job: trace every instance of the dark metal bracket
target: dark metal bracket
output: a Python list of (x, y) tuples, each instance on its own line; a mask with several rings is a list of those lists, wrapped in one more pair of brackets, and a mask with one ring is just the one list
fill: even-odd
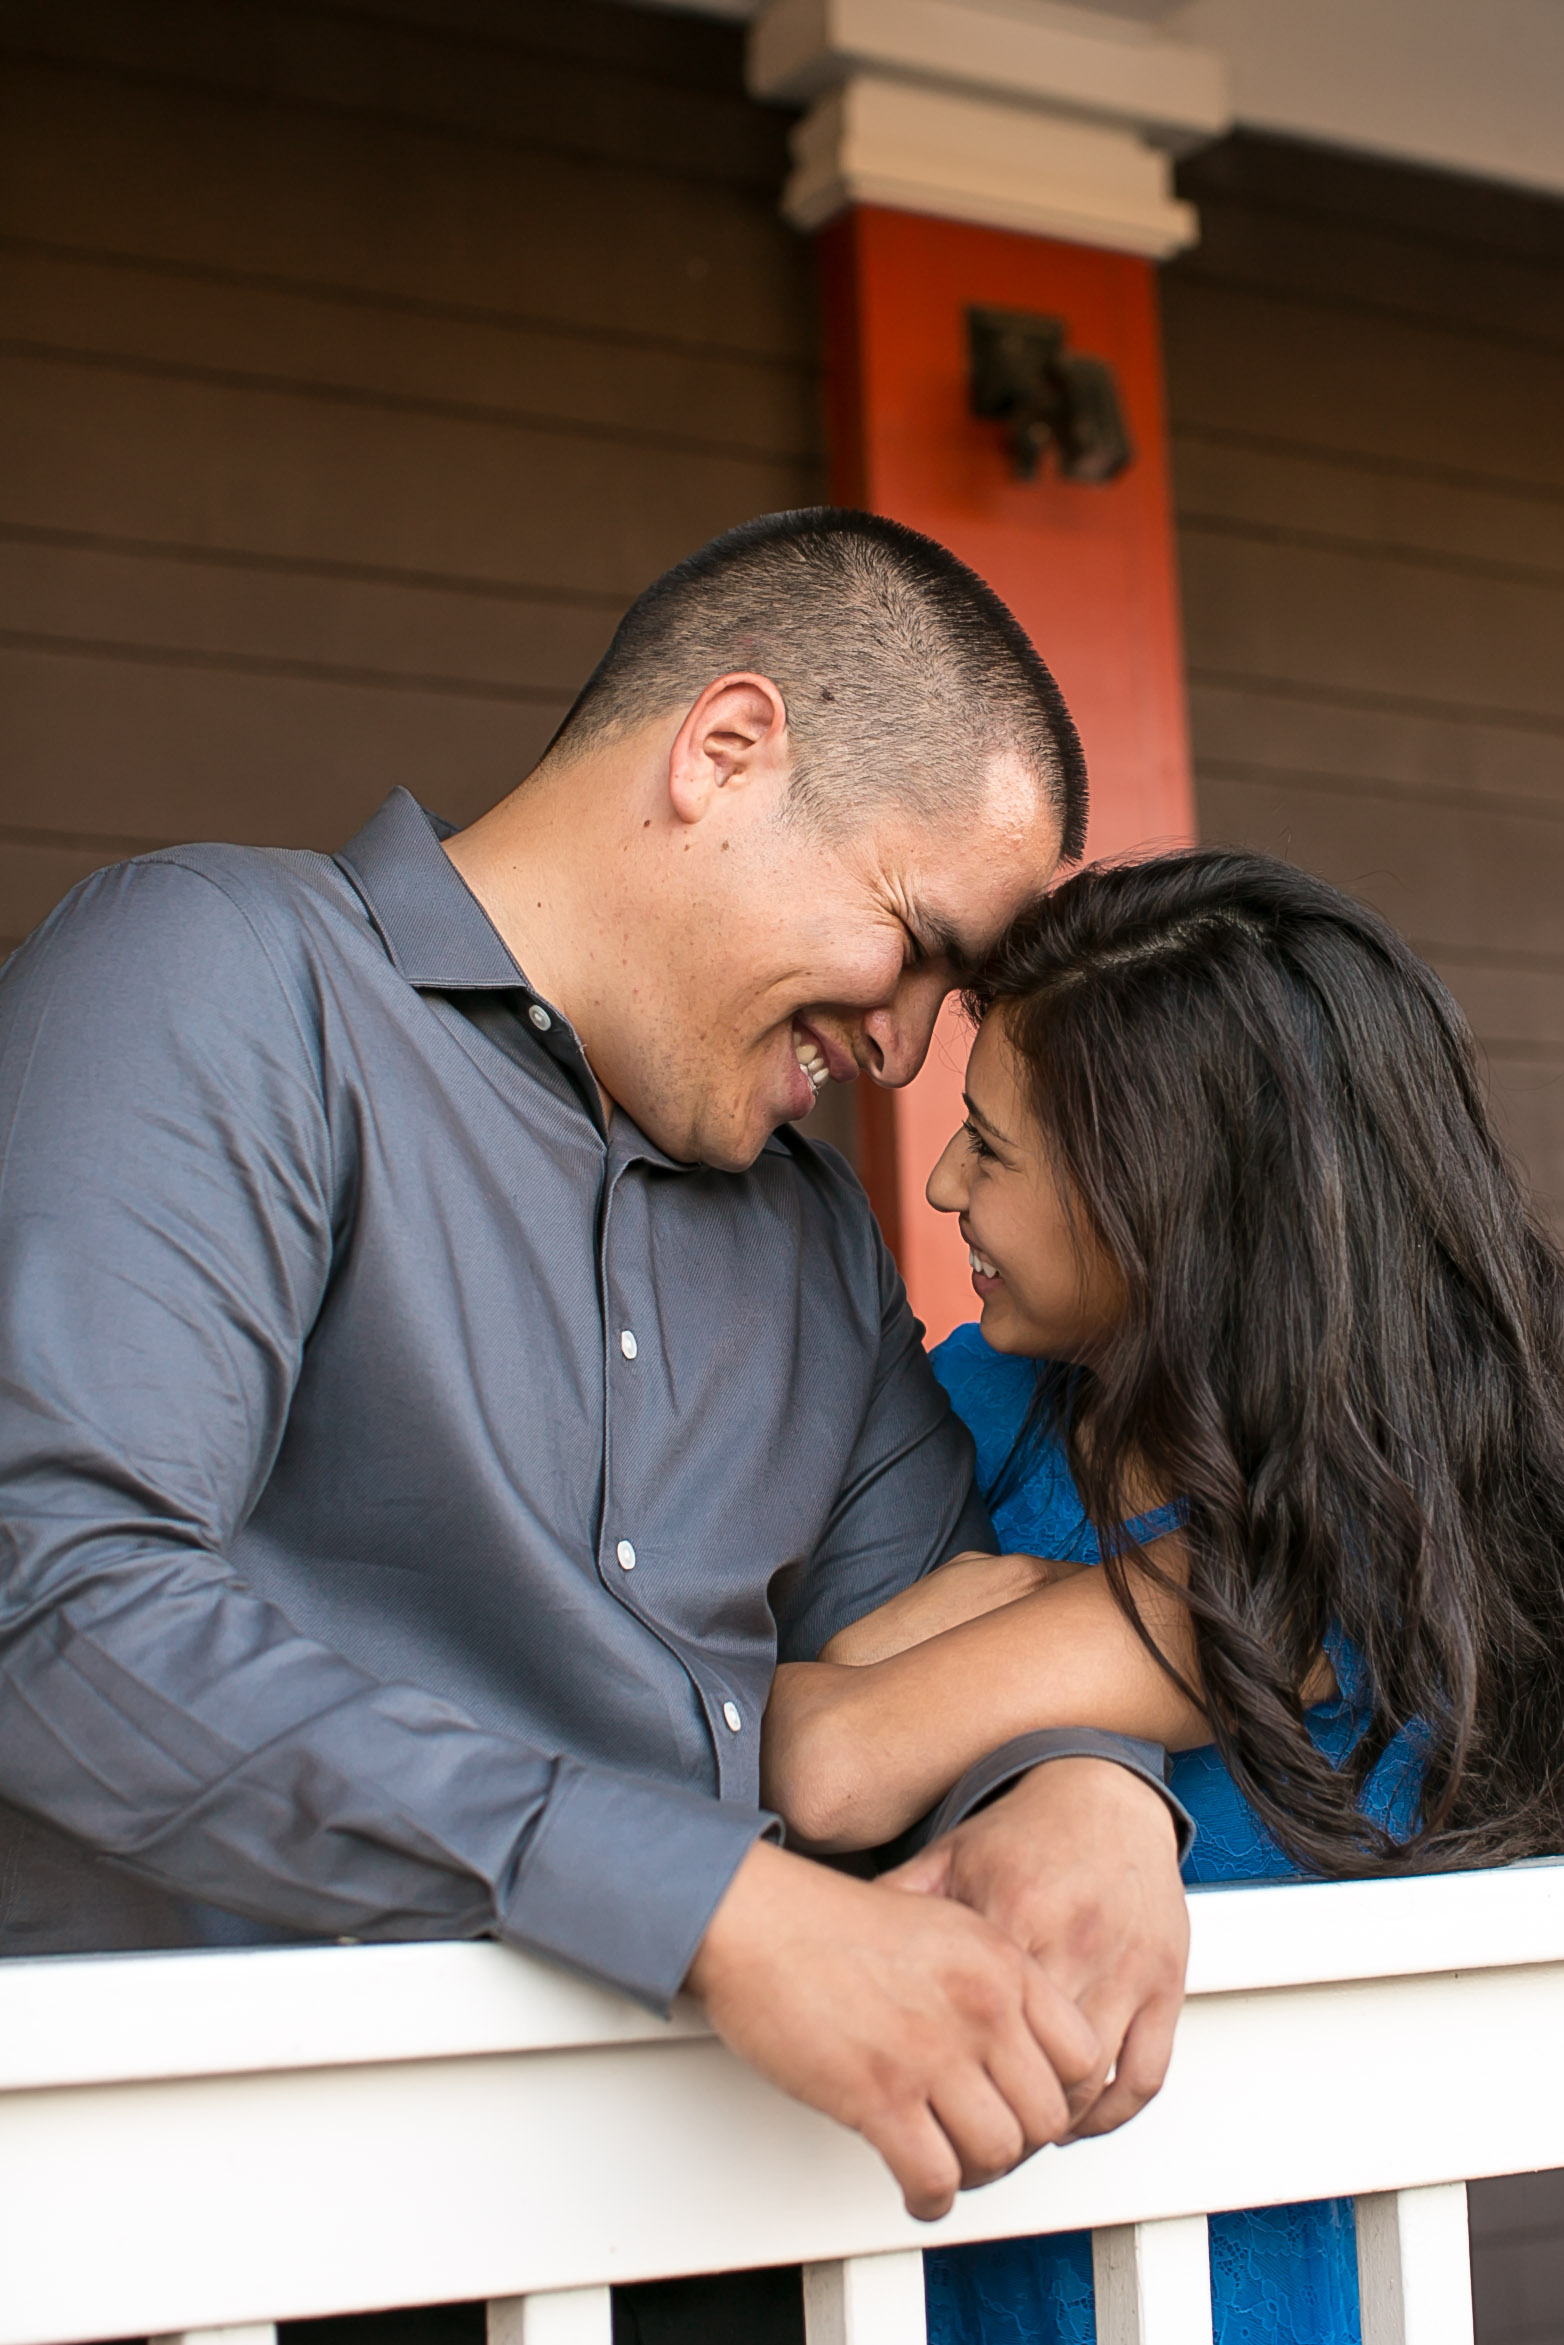
[(980, 418), (1005, 422), (1016, 478), (1033, 480), (1050, 453), (1062, 480), (1099, 484), (1115, 479), (1132, 461), (1133, 451), (1112, 370), (1107, 361), (1066, 351), (1066, 326), (1060, 318), (976, 305), (967, 310), (971, 412)]

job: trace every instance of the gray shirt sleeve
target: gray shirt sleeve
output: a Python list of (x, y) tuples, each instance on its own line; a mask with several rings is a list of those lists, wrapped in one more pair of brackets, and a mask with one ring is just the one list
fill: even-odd
[(0, 1797), (172, 1891), (313, 1934), (411, 1938), (492, 1935), (544, 1950), (658, 2004), (673, 1995), (722, 1892), (765, 1820), (754, 1811), (555, 1756), (481, 1727), (455, 1706), (410, 1685), (385, 1683), (295, 1627), (237, 1577), (226, 1552), (277, 1458), (351, 1187), (351, 1135), (331, 1128), (312, 1006), (227, 895), (202, 874), (164, 861), (103, 873), (62, 908), (0, 978), (0, 1706)]
[(885, 1857), (886, 1864), (902, 1861), (1002, 1796), (1037, 1766), (1062, 1758), (1086, 1758), (1113, 1763), (1136, 1775), (1162, 1798), (1172, 1821), (1180, 1863), (1188, 1856), (1198, 1834), (1194, 1820), (1169, 1787), (1169, 1756), (1161, 1744), (1098, 1728), (1066, 1727), (1034, 1730), (1011, 1739), (968, 1769), (934, 1810), (910, 1830)]
[(837, 1630), (862, 1617), (950, 1558), (969, 1549), (997, 1553), (998, 1542), (974, 1481), (974, 1443), (932, 1370), (899, 1273), (869, 1216), (879, 1267), (881, 1336), (876, 1375), (852, 1456), (823, 1536), (807, 1563), (780, 1576), (773, 1589), (781, 1661), (812, 1660)]

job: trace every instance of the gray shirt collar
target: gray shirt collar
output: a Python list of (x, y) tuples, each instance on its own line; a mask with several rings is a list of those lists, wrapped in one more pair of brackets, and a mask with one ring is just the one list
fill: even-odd
[(413, 987), (457, 991), (532, 988), (489, 918), (444, 851), (441, 843), (458, 828), (425, 810), (406, 789), (398, 786), (335, 859), (362, 897), (396, 969)]
[[(429, 812), (399, 785), (335, 859), (360, 895), (398, 973), (415, 989), (457, 993), (506, 992), (522, 997), (517, 1006), (519, 1031), (528, 1045), (571, 1067), (591, 1098), (584, 1102), (596, 1121), (594, 1079), (576, 1033), (558, 1006), (546, 1003), (551, 1023), (545, 1037), (526, 1024), (523, 1005), (542, 1000), (441, 845), (458, 827)], [(693, 1169), (665, 1153), (619, 1108), (609, 1138), (610, 1158), (621, 1163), (643, 1160), (678, 1172)], [(785, 1150), (785, 1143), (773, 1134), (766, 1151)]]

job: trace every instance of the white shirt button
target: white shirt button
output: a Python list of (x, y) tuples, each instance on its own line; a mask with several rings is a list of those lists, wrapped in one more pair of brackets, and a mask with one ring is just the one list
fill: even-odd
[(736, 1704), (730, 1700), (723, 1704), (722, 1714), (727, 1727), (736, 1734), (740, 1731), (742, 1723), (741, 1714)]
[(553, 1022), (549, 1012), (540, 1004), (534, 1002), (528, 1010), (529, 1020), (537, 1031), (544, 1033), (550, 1030)]
[(627, 1571), (635, 1569), (637, 1558), (633, 1544), (627, 1539), (621, 1539), (616, 1546), (617, 1559), (621, 1567)]
[(626, 1360), (631, 1361), (635, 1360), (638, 1354), (637, 1338), (631, 1329), (623, 1329), (619, 1339), (621, 1352)]

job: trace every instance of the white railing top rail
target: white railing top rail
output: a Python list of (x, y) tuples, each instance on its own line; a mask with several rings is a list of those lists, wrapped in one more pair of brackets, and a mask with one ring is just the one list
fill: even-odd
[(483, 1944), (73, 1958), (0, 1964), (0, 2196), (5, 2232), (0, 2345), (29, 2345), (460, 2298), (505, 2298), (663, 2273), (892, 2253), (939, 2238), (959, 2239), (1153, 2221), (1231, 2206), (1416, 2187), (1564, 2162), (1564, 1864), (1356, 1886), (1239, 1888), (1195, 1895), (1191, 1993), (1166, 2091), (1119, 2135), (1042, 2155), (929, 2230), (913, 2224), (866, 2145), (776, 2094), (711, 2039), (693, 2010), (665, 2021), (545, 1965)]
[[(684, 2002), (666, 2020), (554, 1966), (486, 1943), (437, 1943), (71, 1957), (0, 1962), (0, 2091), (656, 2043), (709, 2032), (698, 2008)], [(1367, 1883), (1250, 1885), (1193, 1891), (1189, 1997), (1564, 1962), (1564, 1858), (1499, 1870)]]

